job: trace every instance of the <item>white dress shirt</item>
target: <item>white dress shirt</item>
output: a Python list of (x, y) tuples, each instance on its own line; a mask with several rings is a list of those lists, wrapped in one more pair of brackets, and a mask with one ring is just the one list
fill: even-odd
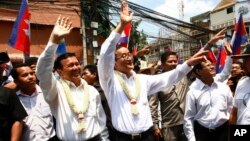
[(135, 91), (134, 77), (137, 76), (139, 79), (141, 88), (140, 89), (140, 94), (137, 100), (139, 115), (135, 116), (131, 114), (130, 104), (129, 100), (123, 90), (117, 78), (114, 73), (115, 55), (116, 45), (121, 35), (113, 31), (103, 44), (101, 48), (100, 57), (98, 61), (98, 71), (100, 84), (103, 89), (108, 102), (109, 106), (111, 110), (112, 123), (115, 129), (121, 132), (130, 134), (135, 133), (140, 133), (149, 129), (153, 124), (148, 101), (147, 96), (155, 93), (159, 91), (168, 86), (171, 86), (183, 78), (192, 68), (185, 63), (179, 66), (175, 69), (171, 71), (157, 75), (153, 75), (135, 74), (133, 71), (133, 75), (129, 78), (124, 74), (121, 73), (121, 75), (131, 92), (134, 93)]
[(250, 87), (249, 89), (250, 83), (250, 77), (245, 76), (238, 82), (237, 87), (235, 92), (234, 101), (234, 107), (238, 108), (237, 109), (237, 123), (235, 124), (242, 125), (250, 125)]
[[(58, 138), (62, 140), (73, 141), (80, 141), (89, 139), (94, 137), (99, 134), (101, 134), (101, 137), (104, 141), (109, 139), (107, 139), (106, 118), (104, 111), (101, 104), (100, 96), (97, 90), (93, 86), (88, 85), (89, 91), (89, 104), (88, 109), (85, 114), (85, 118), (84, 118), (87, 131), (78, 133), (79, 122), (78, 117), (72, 110), (69, 105), (62, 85), (58, 79), (54, 75), (52, 72), (54, 63), (54, 57), (58, 44), (48, 43), (46, 48), (39, 58), (37, 66), (37, 76), (40, 82), (40, 86), (43, 91), (45, 99), (49, 104), (51, 108), (52, 112), (56, 119), (57, 124), (56, 125), (56, 130)], [(84, 102), (83, 97), (84, 92), (83, 91), (83, 83), (87, 83), (85, 80), (81, 79), (81, 85), (77, 87), (74, 84), (67, 81), (73, 96), (73, 100), (76, 104), (77, 108), (78, 107), (82, 106), (82, 102)]]
[(214, 81), (211, 86), (209, 86), (203, 83), (200, 79), (196, 79), (191, 85), (186, 97), (186, 104), (184, 118), (184, 131), (189, 141), (195, 141), (195, 137), (194, 133), (193, 126), (194, 121), (198, 121), (198, 123), (207, 128), (212, 129), (216, 128), (220, 126), (228, 120), (229, 120), (230, 112), (232, 108), (232, 103), (233, 99), (232, 94), (228, 86), (222, 82)]
[(17, 96), (18, 96), (20, 101), (25, 109), (28, 115), (24, 120), (24, 125), (22, 137), (22, 141), (44, 141), (48, 140), (54, 136), (55, 136), (55, 132), (53, 123), (53, 119), (50, 108), (46, 101), (44, 99), (43, 93), (38, 85), (36, 85), (36, 91), (31, 95), (30, 96), (25, 94), (20, 90), (16, 92)]

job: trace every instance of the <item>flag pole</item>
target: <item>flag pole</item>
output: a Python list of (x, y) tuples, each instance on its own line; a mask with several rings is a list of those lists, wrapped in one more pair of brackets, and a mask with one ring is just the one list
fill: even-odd
[(131, 24), (131, 28), (129, 29), (129, 33), (128, 38), (127, 49), (129, 46), (130, 37), (132, 26), (132, 22), (128, 24)]

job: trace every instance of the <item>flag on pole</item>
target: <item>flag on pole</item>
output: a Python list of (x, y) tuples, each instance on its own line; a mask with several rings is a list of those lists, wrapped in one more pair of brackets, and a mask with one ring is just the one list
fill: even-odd
[(137, 48), (137, 43), (133, 48), (132, 52), (133, 56), (136, 56), (138, 47)]
[(216, 64), (216, 57), (213, 51), (212, 50), (208, 50), (210, 51), (208, 52), (206, 57), (210, 59), (212, 62), (210, 63), (215, 64)]
[(27, 0), (22, 0), (20, 8), (19, 13), (15, 22), (10, 36), (9, 43), (10, 46), (21, 51), (26, 55), (29, 55), (30, 53), (30, 15)]
[[(210, 63), (215, 64), (216, 64), (216, 57), (214, 53), (211, 48), (208, 49), (209, 51), (206, 56), (206, 57), (210, 59), (210, 61), (213, 61)], [(199, 51), (204, 51), (205, 47), (204, 48), (201, 40), (200, 41), (200, 47), (201, 47)]]
[(130, 24), (132, 23), (130, 23), (126, 25), (124, 29), (118, 42), (118, 45), (124, 47), (128, 48), (130, 34), (132, 25)]
[(225, 64), (226, 56), (227, 55), (225, 50), (223, 46), (220, 46), (218, 52), (216, 63), (216, 73), (220, 73), (223, 69)]
[(247, 34), (243, 19), (242, 15), (241, 13), (237, 23), (236, 22), (235, 27), (233, 35), (231, 42), (232, 47), (232, 51), (233, 55), (235, 55), (240, 54), (241, 48), (241, 44), (245, 44), (247, 41)]
[(67, 52), (65, 40), (62, 41), (64, 42), (61, 42), (58, 46), (57, 50), (56, 51), (57, 56), (59, 56), (66, 53)]
[(179, 53), (178, 58), (178, 64), (182, 64), (181, 55)]

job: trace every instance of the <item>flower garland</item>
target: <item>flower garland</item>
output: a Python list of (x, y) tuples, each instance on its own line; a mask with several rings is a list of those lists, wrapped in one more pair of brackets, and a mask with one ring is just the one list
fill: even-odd
[(71, 91), (68, 85), (65, 81), (65, 80), (60, 79), (60, 81), (63, 87), (66, 97), (68, 103), (72, 111), (78, 116), (79, 124), (78, 130), (79, 134), (81, 132), (85, 132), (86, 130), (86, 126), (84, 122), (84, 115), (86, 112), (88, 108), (89, 104), (89, 91), (87, 82), (84, 82), (83, 84), (84, 88), (84, 92), (83, 105), (82, 109), (78, 109), (75, 104), (74, 100), (73, 100)]
[(132, 94), (130, 90), (128, 88), (124, 80), (120, 74), (118, 73), (120, 72), (115, 71), (115, 74), (118, 79), (119, 82), (123, 90), (130, 102), (131, 106), (131, 113), (135, 116), (139, 114), (137, 106), (137, 98), (139, 97), (141, 88), (140, 82), (138, 78), (138, 77), (135, 76), (134, 79), (136, 90), (135, 89), (135, 94)]

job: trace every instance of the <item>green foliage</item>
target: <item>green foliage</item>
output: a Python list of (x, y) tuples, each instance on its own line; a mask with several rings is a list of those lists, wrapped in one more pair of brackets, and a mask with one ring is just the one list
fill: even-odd
[(129, 49), (131, 52), (133, 48), (137, 43), (137, 47), (138, 49), (136, 50), (139, 50), (143, 48), (144, 46), (148, 44), (146, 37), (145, 33), (144, 35), (143, 33), (143, 29), (140, 33), (138, 30), (138, 28), (142, 20), (137, 20), (139, 21), (132, 22), (132, 27), (130, 35), (129, 44)]

